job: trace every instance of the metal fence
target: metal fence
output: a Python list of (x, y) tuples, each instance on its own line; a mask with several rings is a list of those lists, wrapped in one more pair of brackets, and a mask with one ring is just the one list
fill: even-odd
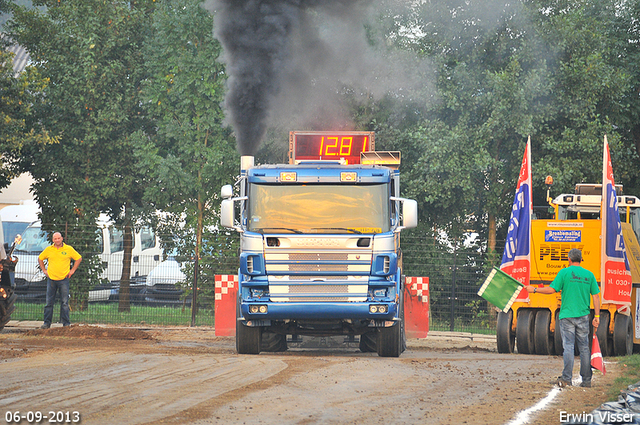
[[(78, 273), (71, 278), (71, 319), (73, 323), (102, 323), (174, 325), (214, 325), (214, 274), (236, 274), (238, 264), (237, 251), (226, 254), (222, 252), (213, 257), (205, 255), (198, 264), (192, 258), (182, 258), (155, 252), (151, 254), (139, 253), (132, 258), (132, 274), (129, 280), (107, 279), (103, 270), (101, 280), (90, 279), (92, 283), (87, 283), (88, 274), (81, 272), (84, 267), (90, 267), (90, 262), (83, 261)], [(404, 271), (406, 276), (429, 276), (430, 288), (430, 330), (490, 333), (495, 331), (496, 310), (476, 294), (490, 268), (483, 253), (476, 249), (444, 249), (435, 245), (432, 240), (414, 236), (402, 238)], [(16, 312), (11, 317), (15, 320), (43, 320), (46, 282), (37, 272), (37, 252), (17, 252), (22, 272), (15, 275), (18, 297)], [(105, 270), (115, 267), (119, 277), (122, 266), (122, 252), (107, 255), (93, 255)], [(59, 319), (59, 299), (54, 308), (54, 323)], [(25, 279), (25, 268), (32, 273)], [(194, 281), (197, 288), (194, 304)]]

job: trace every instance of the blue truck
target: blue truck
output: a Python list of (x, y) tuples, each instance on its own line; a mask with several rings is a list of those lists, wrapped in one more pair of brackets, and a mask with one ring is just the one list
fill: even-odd
[(263, 351), (283, 351), (287, 349), (287, 336), (337, 336), (359, 337), (359, 347), (364, 352), (375, 352), (384, 357), (399, 357), (405, 347), (403, 302), (404, 282), (400, 244), (400, 231), (417, 225), (417, 202), (400, 197), (399, 174), (400, 152), (374, 152), (374, 134), (370, 132), (290, 132), (289, 164), (255, 166), (253, 157), (243, 156), (235, 197), (232, 185), (222, 187), (221, 225), (240, 232), (240, 258), (236, 320), (236, 347), (239, 354), (257, 354)]

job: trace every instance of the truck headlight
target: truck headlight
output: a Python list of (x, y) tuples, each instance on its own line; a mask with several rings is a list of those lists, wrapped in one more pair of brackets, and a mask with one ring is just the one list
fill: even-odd
[(267, 313), (268, 310), (267, 305), (250, 305), (249, 308), (249, 312), (253, 314), (254, 314), (263, 313), (261, 314)]
[(370, 305), (369, 308), (369, 312), (374, 314), (378, 313), (382, 313), (383, 314), (388, 312), (388, 306), (386, 305)]

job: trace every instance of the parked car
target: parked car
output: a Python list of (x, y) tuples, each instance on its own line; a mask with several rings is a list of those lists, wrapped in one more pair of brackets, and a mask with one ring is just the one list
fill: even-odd
[(183, 265), (177, 261), (175, 251), (172, 251), (167, 258), (150, 271), (146, 278), (142, 291), (141, 297), (146, 305), (172, 305), (184, 303), (190, 305), (191, 299), (184, 299), (184, 291), (179, 285), (186, 282), (187, 277), (183, 271)]

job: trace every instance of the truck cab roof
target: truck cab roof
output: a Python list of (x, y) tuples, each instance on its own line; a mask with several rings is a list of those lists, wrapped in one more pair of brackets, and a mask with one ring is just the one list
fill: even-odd
[(393, 170), (383, 166), (373, 165), (342, 165), (335, 161), (306, 161), (296, 165), (289, 164), (269, 165), (262, 165), (250, 168), (247, 172), (248, 182), (253, 183), (276, 183), (307, 184), (316, 183), (321, 184), (336, 183), (351, 184), (363, 183), (367, 184), (384, 183), (390, 182)]

